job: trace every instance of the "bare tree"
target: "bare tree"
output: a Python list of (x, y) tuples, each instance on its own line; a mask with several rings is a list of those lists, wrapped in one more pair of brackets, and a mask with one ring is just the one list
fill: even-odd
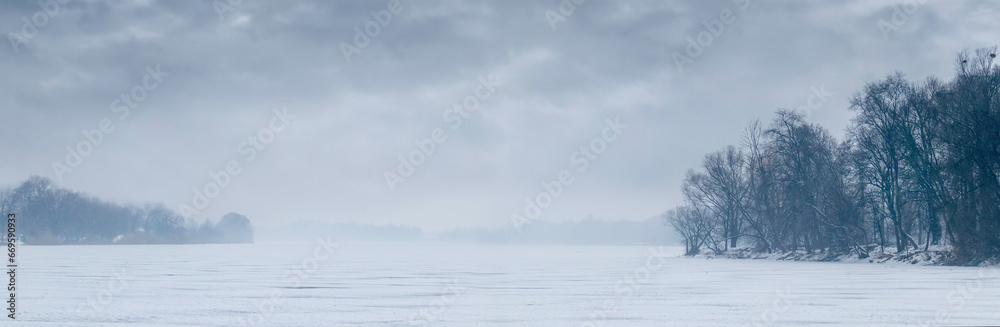
[(910, 84), (904, 79), (902, 73), (897, 73), (880, 82), (870, 83), (851, 100), (851, 108), (858, 112), (850, 132), (858, 147), (862, 151), (864, 160), (870, 169), (865, 177), (867, 184), (874, 188), (879, 196), (882, 211), (893, 223), (897, 251), (904, 252), (910, 244), (917, 246), (904, 228), (904, 218), (901, 212), (906, 200), (903, 191), (903, 179), (905, 174), (903, 125), (909, 93), (912, 93)]
[(665, 223), (673, 228), (682, 236), (685, 246), (685, 255), (691, 255), (698, 254), (703, 243), (699, 227), (699, 223), (689, 213), (687, 207), (683, 206), (669, 210), (662, 215)]
[(846, 140), (838, 143), (823, 127), (805, 122), (801, 115), (781, 109), (766, 130), (758, 121), (749, 125), (740, 148), (732, 147), (706, 156), (701, 171), (688, 171), (682, 186), (685, 205), (665, 215), (665, 219), (685, 237), (687, 253), (697, 253), (702, 246), (720, 253), (740, 244), (740, 238), (760, 251), (814, 251), (853, 252), (864, 258), (870, 249), (894, 243), (897, 253), (943, 243), (950, 245), (962, 264), (1000, 258), (1000, 66), (996, 62), (997, 47), (959, 53), (956, 66), (959, 74), (948, 84), (933, 78), (918, 86), (907, 81), (900, 72), (868, 84), (850, 100), (855, 115)]

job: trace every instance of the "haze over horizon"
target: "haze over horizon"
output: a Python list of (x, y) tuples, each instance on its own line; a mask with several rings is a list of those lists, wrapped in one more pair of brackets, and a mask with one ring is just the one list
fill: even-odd
[[(1000, 3), (987, 1), (925, 2), (892, 31), (880, 29), (880, 22), (892, 22), (900, 1), (858, 1), (806, 4), (794, 1), (634, 2), (583, 2), (560, 22), (545, 13), (559, 11), (559, 1), (402, 1), (398, 12), (362, 48), (356, 43), (357, 30), (378, 18), (370, 13), (388, 10), (386, 1), (347, 4), (312, 1), (289, 3), (244, 0), (240, 5), (220, 13), (212, 1), (190, 2), (144, 1), (113, 6), (103, 1), (74, 1), (63, 4), (36, 32), (13, 43), (8, 35), (26, 35), (24, 25), (45, 8), (34, 2), (0, 2), (0, 34), (9, 37), (0, 49), (0, 71), (11, 77), (0, 83), (0, 150), (0, 185), (16, 185), (33, 174), (53, 179), (58, 185), (116, 202), (162, 202), (174, 209), (187, 203), (233, 161), (237, 171), (197, 217), (215, 219), (230, 211), (247, 215), (258, 228), (270, 228), (298, 220), (413, 225), (432, 232), (461, 227), (510, 226), (510, 214), (525, 211), (525, 198), (534, 198), (568, 169), (573, 180), (538, 218), (545, 221), (579, 220), (589, 216), (607, 220), (645, 220), (679, 204), (684, 171), (699, 164), (704, 154), (734, 143), (753, 119), (769, 120), (777, 108), (801, 108), (818, 92), (829, 97), (807, 116), (840, 137), (852, 116), (847, 99), (867, 83), (899, 70), (912, 80), (953, 76), (955, 53), (998, 43)], [(734, 17), (691, 62), (678, 65), (675, 54), (689, 55), (689, 45), (728, 9)], [(386, 182), (386, 172), (399, 175), (400, 160), (432, 142), (439, 128), (444, 137), (402, 183)], [(109, 129), (74, 168), (67, 164), (67, 148), (95, 139), (100, 128)], [(603, 139), (607, 151), (592, 156), (574, 151)], [(459, 113), (452, 110), (472, 96), (478, 110)], [(620, 136), (607, 133), (609, 125), (620, 125)], [(247, 138), (272, 135), (270, 143)], [(59, 173), (53, 163), (72, 168)]]

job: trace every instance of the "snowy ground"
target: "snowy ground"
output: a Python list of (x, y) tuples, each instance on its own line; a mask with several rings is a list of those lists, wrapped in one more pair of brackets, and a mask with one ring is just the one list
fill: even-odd
[(19, 247), (18, 323), (2, 322), (1, 326), (353, 326), (358, 325), (511, 326), (694, 326), (813, 325), (832, 326), (975, 325), (1000, 324), (1000, 269), (920, 266), (897, 264), (833, 263), (678, 258), (681, 248), (632, 247), (447, 245), (443, 244), (344, 244), (330, 257), (315, 243), (299, 245), (265, 245), (29, 246)]

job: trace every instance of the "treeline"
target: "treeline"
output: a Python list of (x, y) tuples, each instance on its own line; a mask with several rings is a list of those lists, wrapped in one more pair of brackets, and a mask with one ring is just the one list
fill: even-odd
[(853, 253), (863, 258), (876, 249), (883, 251), (888, 247), (900, 252), (941, 244), (949, 247), (958, 263), (975, 263), (1000, 258), (1000, 75), (995, 47), (958, 54), (955, 78), (947, 83), (933, 77), (918, 83), (907, 81), (900, 72), (868, 84), (851, 98), (851, 110), (856, 113), (845, 140), (837, 141), (824, 127), (806, 122), (799, 113), (781, 110), (770, 124), (750, 123), (739, 146), (733, 146), (706, 156), (700, 169), (688, 171), (682, 186), (685, 204), (664, 214), (665, 220), (683, 236), (689, 255), (705, 249), (720, 253), (734, 247), (748, 246), (762, 252), (791, 251)]
[(253, 228), (247, 217), (234, 213), (225, 214), (216, 224), (208, 220), (200, 224), (185, 219), (161, 203), (138, 205), (121, 205), (55, 186), (50, 179), (34, 176), (15, 187), (0, 187), (0, 212), (17, 214), (17, 235), (27, 244), (113, 244), (194, 243), (253, 243)]

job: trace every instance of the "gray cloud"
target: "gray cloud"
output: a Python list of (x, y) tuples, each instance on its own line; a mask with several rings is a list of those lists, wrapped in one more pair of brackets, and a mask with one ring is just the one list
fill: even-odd
[[(864, 83), (900, 69), (916, 80), (929, 75), (950, 76), (954, 52), (997, 43), (999, 3), (987, 1), (928, 2), (885, 41), (876, 24), (892, 16), (894, 1), (803, 2), (799, 1), (754, 1), (679, 75), (671, 55), (705, 28), (702, 22), (738, 6), (729, 1), (586, 1), (552, 31), (544, 12), (558, 9), (560, 1), (402, 1), (404, 9), (348, 63), (340, 49), (386, 2), (271, 1), (245, 0), (221, 21), (211, 2), (144, 1), (130, 4), (100, 1), (69, 1), (16, 53), (8, 43), (0, 47), (0, 69), (7, 77), (0, 88), (0, 166), (0, 184), (14, 184), (33, 174), (56, 178), (50, 163), (64, 159), (67, 147), (84, 139), (81, 130), (97, 128), (101, 119), (112, 118), (116, 127), (73, 172), (65, 175), (60, 185), (121, 201), (162, 201), (173, 207), (191, 200), (192, 190), (210, 181), (208, 172), (222, 170), (230, 159), (242, 162), (244, 170), (206, 210), (208, 218), (237, 210), (265, 227), (297, 219), (412, 224), (431, 229), (508, 224), (508, 214), (523, 209), (523, 198), (539, 193), (541, 181), (555, 179), (560, 170), (574, 168), (569, 159), (573, 151), (599, 134), (605, 119), (618, 116), (630, 126), (543, 216), (547, 220), (578, 219), (591, 214), (606, 219), (645, 219), (677, 204), (683, 171), (698, 164), (704, 154), (737, 142), (746, 123), (755, 118), (769, 119), (774, 109), (801, 106), (810, 94), (810, 86), (825, 86), (835, 96), (810, 118), (840, 135), (850, 118), (846, 99)], [(394, 192), (389, 192), (382, 172), (395, 170), (399, 157), (415, 149), (414, 140), (429, 137), (433, 128), (446, 128), (449, 139)], [(477, 79), (492, 73), (504, 82), (458, 130), (451, 130), (441, 115), (475, 91)], [(237, 148), (250, 135), (267, 126), (272, 109), (283, 107), (297, 116), (252, 163)], [(142, 83), (146, 67), (158, 65), (170, 74), (124, 121), (111, 111), (113, 101)], [(21, 33), (23, 21), (43, 9), (33, 2), (0, 2), (0, 33)]]

